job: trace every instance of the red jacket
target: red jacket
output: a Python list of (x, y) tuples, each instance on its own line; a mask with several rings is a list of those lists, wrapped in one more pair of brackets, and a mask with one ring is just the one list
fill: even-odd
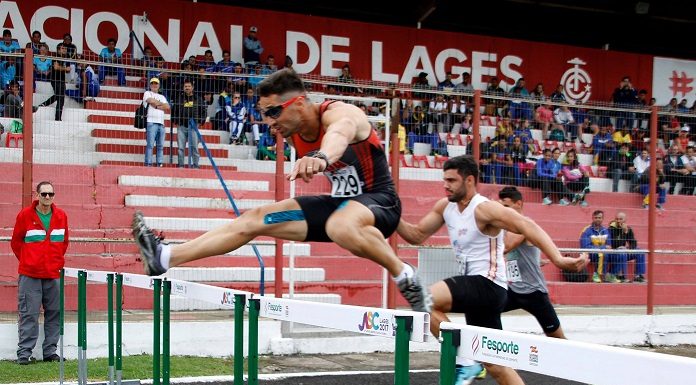
[(17, 217), (12, 236), (11, 245), (13, 251), (19, 261), (19, 274), (34, 278), (49, 278), (54, 279), (60, 277), (60, 270), (64, 265), (64, 258), (69, 242), (68, 225), (67, 216), (63, 210), (57, 208), (55, 204), (51, 205), (52, 215), (48, 232), (44, 227), (36, 211), (39, 202), (35, 200), (32, 205), (21, 210)]

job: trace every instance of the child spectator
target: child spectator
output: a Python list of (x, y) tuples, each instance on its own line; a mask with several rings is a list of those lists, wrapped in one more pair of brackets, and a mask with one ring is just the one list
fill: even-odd
[(566, 154), (561, 171), (563, 174), (565, 180), (566, 188), (574, 194), (570, 204), (576, 204), (579, 202), (582, 207), (587, 207), (589, 203), (584, 199), (589, 192), (589, 175), (587, 171), (581, 169), (577, 156), (576, 149), (570, 149)]

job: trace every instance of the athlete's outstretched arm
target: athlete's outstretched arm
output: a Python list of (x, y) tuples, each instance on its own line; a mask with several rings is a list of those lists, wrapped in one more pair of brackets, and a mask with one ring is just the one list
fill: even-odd
[(588, 262), (587, 255), (582, 255), (578, 258), (572, 258), (563, 256), (558, 249), (548, 234), (532, 220), (496, 202), (491, 201), (479, 205), (476, 210), (476, 216), (477, 222), (482, 223), (519, 234), (542, 251), (556, 266), (564, 270), (579, 271), (586, 266)]
[(505, 246), (504, 253), (506, 254), (523, 244), (526, 240), (524, 236), (519, 234), (508, 231), (505, 232), (504, 241)]
[(412, 244), (421, 244), (439, 229), (444, 223), (443, 212), (448, 202), (447, 198), (443, 198), (436, 203), (432, 210), (425, 215), (416, 225), (405, 221), (402, 217), (397, 228), (397, 233), (408, 242)]

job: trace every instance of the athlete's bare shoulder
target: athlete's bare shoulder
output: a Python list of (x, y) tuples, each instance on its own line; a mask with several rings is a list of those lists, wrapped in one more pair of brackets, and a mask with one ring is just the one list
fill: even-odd
[(328, 131), (332, 129), (332, 125), (340, 126), (349, 125), (354, 125), (356, 132), (354, 141), (358, 141), (363, 140), (368, 137), (372, 129), (372, 127), (368, 120), (366, 115), (361, 109), (354, 105), (339, 101), (335, 101), (327, 106), (325, 111), (322, 116), (322, 124), (326, 129)]

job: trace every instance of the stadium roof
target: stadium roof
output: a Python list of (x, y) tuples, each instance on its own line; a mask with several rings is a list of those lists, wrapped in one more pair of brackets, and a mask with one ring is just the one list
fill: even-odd
[(696, 45), (691, 42), (692, 33), (696, 28), (696, 2), (672, 0), (579, 0), (575, 1), (551, 0), (542, 1), (528, 0), (426, 0), (400, 3), (388, 1), (346, 0), (342, 1), (308, 0), (297, 1), (275, 0), (231, 1), (227, 0), (202, 0), (207, 2), (296, 13), (394, 25), (423, 28), (564, 44), (648, 54), (696, 59)]

